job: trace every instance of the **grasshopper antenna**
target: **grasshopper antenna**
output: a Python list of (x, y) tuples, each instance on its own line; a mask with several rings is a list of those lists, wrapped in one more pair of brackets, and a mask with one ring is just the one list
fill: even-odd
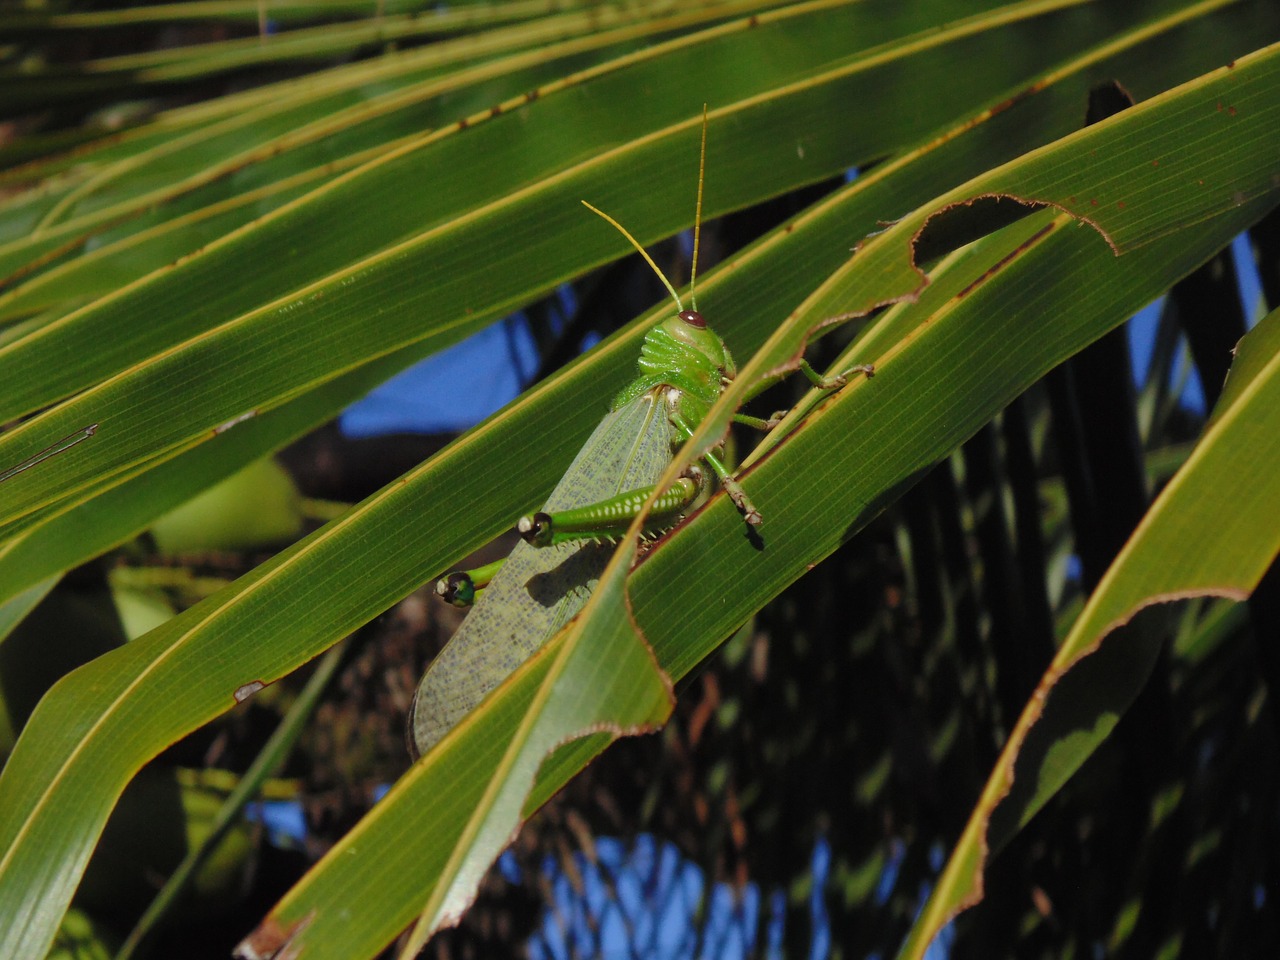
[(604, 219), (622, 234), (645, 260), (662, 282), (673, 298), (679, 311), (683, 313), (684, 308), (676, 290), (648, 253), (623, 226), (610, 216), (584, 200), (583, 205)]
[[(707, 106), (704, 102), (694, 233), (694, 242), (690, 281), (691, 310), (697, 312), (695, 287), (698, 255), (699, 249), (707, 132)], [(621, 233), (644, 259), (665, 286), (675, 302), (680, 313), (685, 313), (683, 303), (674, 287), (642, 245), (616, 220), (583, 199), (582, 204), (605, 220)]]
[(696, 313), (697, 309), (696, 298), (696, 278), (699, 250), (706, 149), (708, 116), (707, 106), (704, 102), (701, 138), (701, 144), (696, 203), (693, 248), (690, 282), (691, 307)]

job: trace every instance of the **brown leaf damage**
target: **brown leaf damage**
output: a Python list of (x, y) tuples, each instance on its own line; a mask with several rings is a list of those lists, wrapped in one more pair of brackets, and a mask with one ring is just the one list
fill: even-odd
[(295, 946), (297, 936), (311, 923), (314, 914), (309, 915), (287, 926), (282, 926), (274, 916), (269, 916), (247, 937), (238, 944), (233, 954), (239, 960), (293, 960), (299, 955), (299, 951)]

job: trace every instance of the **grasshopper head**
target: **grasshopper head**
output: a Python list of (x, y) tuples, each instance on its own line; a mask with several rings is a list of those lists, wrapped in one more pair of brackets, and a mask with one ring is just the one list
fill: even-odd
[(658, 328), (664, 331), (675, 341), (691, 352), (687, 355), (691, 361), (695, 356), (698, 361), (682, 364), (684, 372), (692, 374), (696, 369), (714, 375), (708, 379), (707, 385), (718, 393), (724, 383), (734, 378), (736, 370), (733, 360), (722, 339), (713, 331), (709, 329), (703, 317), (697, 310), (681, 310), (677, 316), (661, 323)]
[(645, 336), (638, 365), (638, 376), (615, 397), (613, 408), (618, 408), (636, 397), (657, 387), (673, 387), (685, 394), (695, 397), (705, 406), (713, 402), (737, 373), (731, 355), (721, 339), (710, 329), (697, 311), (682, 310), (678, 315), (669, 317), (656, 325)]

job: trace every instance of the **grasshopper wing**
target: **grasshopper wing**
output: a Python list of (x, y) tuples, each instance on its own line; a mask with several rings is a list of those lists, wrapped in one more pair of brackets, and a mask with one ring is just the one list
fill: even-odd
[[(409, 720), (410, 751), (416, 756), (424, 754), (503, 680), (557, 632), (583, 607), (612, 553), (612, 543), (582, 540), (538, 548), (520, 542), (457, 631), (426, 671), (416, 693)], [(661, 389), (649, 391), (608, 414), (595, 429), (551, 495), (544, 508), (548, 513), (588, 505), (627, 491), (654, 485), (669, 462), (674, 432), (667, 415)]]

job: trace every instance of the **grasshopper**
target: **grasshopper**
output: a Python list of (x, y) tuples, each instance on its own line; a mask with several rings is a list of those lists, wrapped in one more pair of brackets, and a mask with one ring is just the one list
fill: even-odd
[[(644, 337), (636, 379), (624, 387), (551, 494), (541, 512), (520, 518), (516, 526), (523, 539), (506, 560), (469, 572), (454, 573), (436, 583), (437, 594), (450, 603), (475, 606), (423, 676), (409, 714), (409, 750), (415, 758), (427, 752), (509, 674), (557, 633), (584, 605), (613, 552), (610, 538), (624, 532), (645, 504), (677, 448), (689, 438), (737, 373), (730, 351), (697, 311), (695, 289), (706, 143), (706, 114), (704, 108), (689, 309), (646, 251), (619, 222), (584, 201), (584, 205), (620, 231), (657, 274), (675, 302), (676, 313), (655, 325)], [(710, 495), (712, 474), (750, 524), (758, 525), (762, 518), (723, 462), (723, 439), (656, 500), (650, 512), (648, 533), (669, 528)], [(859, 364), (837, 376), (824, 379), (803, 360), (799, 368), (819, 389), (838, 389), (855, 371), (871, 377), (874, 368)], [(778, 413), (768, 420), (735, 413), (733, 421), (767, 431), (781, 418)], [(786, 375), (781, 373), (752, 386), (752, 397)]]

